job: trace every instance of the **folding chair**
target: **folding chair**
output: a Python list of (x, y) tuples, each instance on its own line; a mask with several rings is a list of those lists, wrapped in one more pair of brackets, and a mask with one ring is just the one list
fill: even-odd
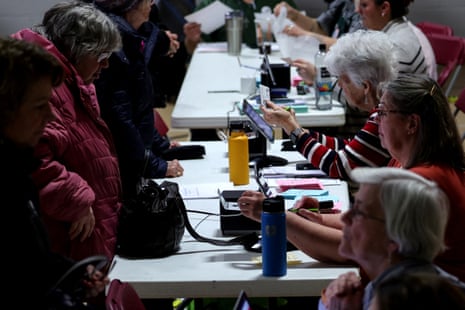
[(169, 130), (169, 128), (165, 121), (163, 119), (159, 112), (155, 109), (153, 109), (154, 113), (154, 123), (155, 127), (160, 135), (162, 136), (166, 136)]
[(437, 82), (443, 88), (447, 86), (445, 90), (445, 94), (448, 98), (463, 64), (465, 61), (465, 39), (460, 37), (448, 35), (434, 34), (426, 34), (427, 37), (434, 51), (437, 65), (441, 66), (442, 68), (439, 74)]
[(106, 310), (146, 310), (146, 309), (139, 296), (133, 287), (129, 283), (123, 282), (118, 279), (113, 279), (110, 283), (105, 301)]
[(437, 34), (453, 36), (453, 28), (450, 26), (443, 24), (436, 23), (432, 22), (424, 21), (422, 22), (416, 23), (415, 25), (419, 28), (427, 35), (432, 34)]
[[(465, 113), (465, 87), (464, 87), (459, 95), (457, 101), (456, 99), (455, 106), (454, 117), (457, 118), (459, 112)], [(465, 139), (465, 132), (464, 132), (461, 137), (462, 141), (464, 141)]]

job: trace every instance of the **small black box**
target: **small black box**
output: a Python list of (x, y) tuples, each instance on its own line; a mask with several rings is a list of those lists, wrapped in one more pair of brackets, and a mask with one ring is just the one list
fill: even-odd
[(242, 190), (226, 190), (221, 192), (220, 197), (220, 226), (223, 236), (235, 236), (247, 234), (253, 232), (260, 233), (261, 229), (261, 224), (242, 215), (238, 206), (237, 205), (237, 201), (244, 191)]
[(291, 76), (290, 65), (286, 63), (281, 64), (270, 64), (273, 75), (275, 82), (274, 86), (268, 73), (261, 73), (261, 84), (265, 85), (271, 88), (282, 88), (286, 89), (290, 92), (291, 84)]

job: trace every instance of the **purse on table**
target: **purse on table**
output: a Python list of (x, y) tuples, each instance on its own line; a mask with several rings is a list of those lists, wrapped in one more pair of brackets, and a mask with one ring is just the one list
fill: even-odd
[(258, 233), (252, 233), (228, 239), (219, 239), (209, 238), (198, 234), (189, 222), (186, 208), (177, 183), (169, 181), (164, 181), (160, 184), (148, 179), (135, 200), (124, 205), (121, 211), (118, 233), (117, 252), (120, 256), (135, 258), (155, 258), (168, 256), (176, 252), (180, 249), (181, 240), (185, 229), (198, 241), (222, 246), (233, 245), (242, 245), (248, 250), (252, 250), (252, 246), (258, 242), (259, 238)]

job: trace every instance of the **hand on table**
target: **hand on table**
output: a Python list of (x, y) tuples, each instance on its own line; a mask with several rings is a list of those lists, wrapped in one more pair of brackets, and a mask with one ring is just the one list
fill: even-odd
[(261, 221), (262, 207), (265, 196), (262, 192), (256, 191), (245, 191), (238, 200), (238, 204), (242, 214), (247, 217), (251, 219), (259, 222)]
[(180, 164), (178, 160), (174, 159), (176, 160), (168, 161), (167, 163), (168, 165), (166, 173), (166, 177), (179, 177), (183, 175), (184, 169)]

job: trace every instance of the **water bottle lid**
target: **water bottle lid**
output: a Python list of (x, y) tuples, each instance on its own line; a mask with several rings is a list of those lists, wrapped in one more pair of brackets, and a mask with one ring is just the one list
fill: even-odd
[(285, 204), (284, 197), (282, 196), (274, 196), (276, 197), (266, 198), (263, 202), (263, 212), (267, 212), (274, 213), (284, 212), (285, 208)]
[(320, 43), (319, 46), (319, 51), (324, 52), (326, 51), (326, 44), (322, 43)]

